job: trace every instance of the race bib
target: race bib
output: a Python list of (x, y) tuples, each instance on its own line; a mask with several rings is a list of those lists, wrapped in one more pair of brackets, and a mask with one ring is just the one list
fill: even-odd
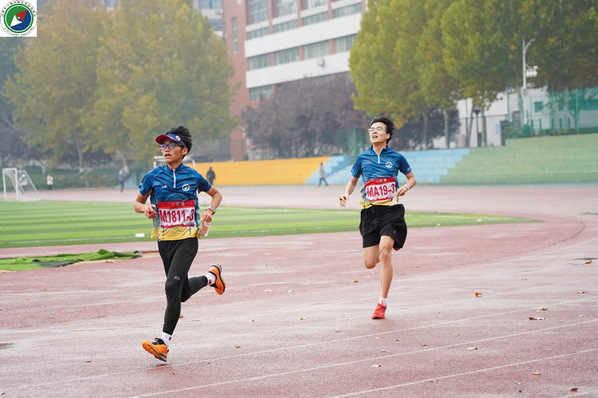
[(158, 202), (160, 222), (161, 227), (166, 228), (170, 228), (176, 226), (180, 226), (191, 227), (195, 226), (195, 200), (186, 200), (188, 201), (164, 202)]
[(373, 202), (384, 201), (393, 199), (396, 191), (395, 178), (393, 177), (389, 177), (385, 178), (381, 178), (367, 181), (365, 185), (366, 197), (369, 201)]

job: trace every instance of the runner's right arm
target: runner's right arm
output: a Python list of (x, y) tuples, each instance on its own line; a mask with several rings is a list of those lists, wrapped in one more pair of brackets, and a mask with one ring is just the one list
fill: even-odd
[(340, 206), (345, 207), (350, 194), (352, 194), (357, 184), (358, 180), (358, 178), (351, 176), (350, 180), (347, 184), (345, 188), (345, 193), (339, 197), (339, 202)]
[(140, 213), (144, 213), (147, 218), (154, 218), (158, 216), (155, 210), (155, 205), (151, 204), (146, 204), (147, 200), (151, 194), (151, 191), (144, 195), (139, 193), (134, 203), (134, 208), (135, 212)]

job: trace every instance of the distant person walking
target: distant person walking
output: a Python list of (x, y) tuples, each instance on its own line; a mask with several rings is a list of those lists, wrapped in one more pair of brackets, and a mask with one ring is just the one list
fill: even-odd
[[(398, 250), (403, 247), (407, 233), (407, 228), (404, 217), (405, 209), (403, 205), (398, 203), (399, 196), (403, 196), (417, 183), (410, 166), (405, 157), (387, 146), (394, 132), (394, 123), (388, 118), (380, 116), (372, 119), (368, 131), (372, 147), (359, 154), (351, 170), (351, 177), (345, 188), (345, 192), (339, 197), (340, 205), (345, 208), (349, 196), (354, 190), (361, 175), (365, 186), (362, 190), (360, 232), (362, 236), (364, 265), (368, 270), (381, 263), (380, 278), (381, 292), (380, 299), (372, 316), (373, 319), (384, 319), (387, 306), (387, 299), (393, 277), (392, 250)], [(404, 174), (408, 180), (402, 187), (398, 186), (398, 172)]]
[(26, 193), (27, 192), (28, 184), (28, 180), (27, 175), (26, 173), (22, 173), (20, 177), (20, 181), (19, 182), (22, 189), (23, 193)]
[(51, 174), (47, 174), (46, 181), (47, 183), (47, 187), (48, 191), (53, 191), (54, 179), (52, 175)]
[(121, 167), (118, 174), (118, 180), (120, 184), (120, 192), (122, 193), (124, 189), (126, 178), (127, 174), (124, 167)]
[(216, 177), (216, 175), (211, 165), (209, 168), (209, 169), (206, 174), (206, 177), (209, 183), (212, 185), (214, 184), (214, 181)]
[(326, 174), (323, 163), (321, 161), (319, 170), (320, 176), (318, 187), (319, 185), (320, 187), (323, 181), (328, 187), (328, 184), (326, 180)]
[[(222, 278), (222, 267), (214, 263), (205, 275), (189, 278), (188, 273), (198, 250), (198, 238), (202, 224), (211, 222), (222, 199), (222, 194), (194, 169), (183, 164), (183, 159), (192, 147), (192, 138), (188, 129), (182, 125), (170, 129), (156, 138), (166, 164), (155, 168), (147, 173), (139, 186), (140, 190), (134, 203), (134, 210), (153, 220), (152, 238), (156, 238), (166, 277), (165, 288), (167, 304), (165, 310), (161, 336), (153, 341), (143, 341), (142, 347), (160, 361), (166, 361), (170, 346), (171, 338), (178, 322), (181, 311), (181, 304), (207, 285), (213, 286), (218, 294), (224, 294), (226, 284)], [(206, 192), (211, 198), (210, 204), (199, 217), (198, 193)]]

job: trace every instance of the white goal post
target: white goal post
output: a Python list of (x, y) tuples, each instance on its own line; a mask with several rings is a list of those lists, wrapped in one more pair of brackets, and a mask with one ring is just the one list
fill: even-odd
[(11, 200), (24, 201), (39, 200), (41, 199), (38, 191), (28, 174), (25, 170), (19, 170), (15, 168), (3, 168), (2, 173), (4, 200)]

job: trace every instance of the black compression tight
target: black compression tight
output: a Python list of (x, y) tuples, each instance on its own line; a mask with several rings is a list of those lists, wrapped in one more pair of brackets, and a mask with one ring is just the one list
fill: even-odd
[(195, 237), (186, 239), (173, 241), (158, 241), (159, 252), (162, 259), (166, 276), (165, 290), (167, 301), (167, 305), (164, 316), (163, 332), (172, 335), (178, 322), (181, 310), (181, 303), (186, 301), (199, 290), (207, 285), (208, 281), (205, 275), (198, 277), (189, 278), (188, 275), (189, 270), (198, 250), (198, 241)]

